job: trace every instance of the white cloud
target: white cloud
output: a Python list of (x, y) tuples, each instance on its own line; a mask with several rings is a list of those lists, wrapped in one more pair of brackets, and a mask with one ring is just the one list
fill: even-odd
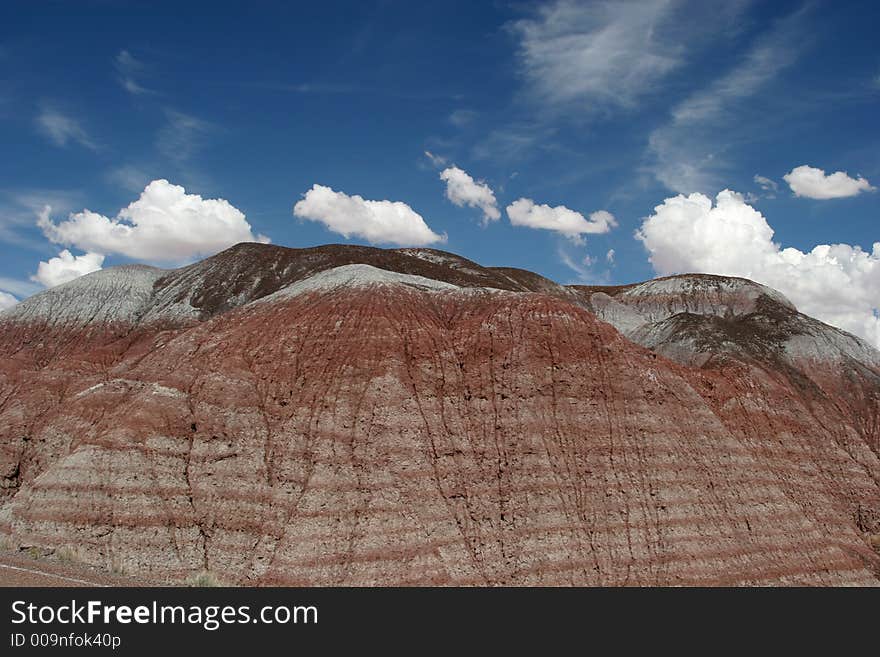
[(609, 249), (606, 254), (606, 261), (608, 264), (613, 266), (615, 262), (615, 250), (613, 249)]
[[(737, 65), (685, 99), (672, 109), (670, 119), (650, 133), (647, 152), (649, 169), (658, 181), (669, 189), (681, 193), (719, 189), (722, 173), (731, 166), (729, 151), (741, 140), (755, 138), (756, 130), (753, 124), (737, 120), (746, 99), (752, 98), (794, 62), (801, 42), (802, 9), (782, 20), (772, 29), (757, 39)], [(741, 134), (744, 129), (749, 131), (747, 135)]]
[(465, 109), (456, 109), (449, 116), (449, 122), (456, 127), (461, 128), (473, 122), (477, 115), (476, 111)]
[(55, 224), (49, 217), (50, 208), (45, 208), (37, 224), (52, 242), (74, 246), (86, 252), (105, 255), (116, 254), (148, 261), (181, 262), (202, 255), (212, 254), (239, 242), (268, 241), (265, 236), (255, 236), (243, 213), (223, 199), (204, 199), (199, 195), (187, 194), (184, 188), (160, 179), (150, 183), (136, 200), (112, 218), (87, 210), (70, 214), (68, 219)]
[(815, 199), (828, 199), (848, 197), (857, 195), (862, 192), (874, 191), (876, 190), (864, 177), (852, 178), (845, 172), (839, 171), (827, 176), (823, 170), (806, 165), (802, 165), (795, 168), (783, 177), (795, 195)]
[(613, 265), (613, 259), (609, 260), (606, 253), (605, 261), (606, 267), (601, 269), (601, 257), (593, 256), (588, 253), (580, 254), (573, 250), (570, 250), (566, 243), (560, 242), (557, 247), (557, 255), (561, 263), (573, 271), (575, 275), (574, 279), (569, 279), (568, 283), (587, 285), (608, 284), (610, 276), (610, 269)]
[(137, 166), (131, 165), (122, 165), (107, 172), (105, 178), (110, 182), (132, 192), (140, 192), (154, 177), (150, 176), (145, 170)]
[(705, 89), (690, 96), (673, 110), (672, 115), (675, 122), (682, 124), (701, 122), (715, 118), (724, 111), (731, 101), (753, 95), (762, 88), (782, 70), (793, 62), (795, 50), (786, 38), (775, 35), (758, 42), (747, 54), (741, 63), (725, 75), (715, 80)]
[(79, 122), (55, 109), (44, 106), (36, 119), (37, 129), (59, 147), (64, 147), (72, 141), (92, 150), (97, 150), (97, 146), (89, 135)]
[(170, 109), (165, 109), (166, 123), (158, 132), (156, 145), (159, 151), (170, 159), (180, 162), (190, 159), (202, 146), (205, 137), (213, 128), (212, 124), (194, 116)]
[(436, 167), (445, 167), (448, 162), (448, 159), (442, 156), (435, 154), (425, 149), (424, 154), (429, 161)]
[(593, 280), (593, 274), (590, 268), (593, 263), (592, 259), (588, 254), (582, 257), (579, 261), (573, 256), (566, 251), (561, 243), (557, 249), (557, 254), (561, 262), (570, 269), (577, 275), (577, 282), (585, 284)]
[(2, 291), (0, 291), (0, 311), (4, 310), (13, 306), (18, 303), (18, 299), (12, 295)]
[(41, 286), (29, 281), (5, 277), (0, 277), (0, 289), (19, 297), (27, 297), (41, 290)]
[(124, 78), (120, 80), (120, 83), (126, 91), (134, 95), (139, 95), (149, 93), (149, 90), (141, 86), (131, 78)]
[(533, 151), (538, 150), (548, 150), (553, 148), (552, 141), (557, 130), (551, 125), (526, 122), (519, 122), (492, 130), (487, 137), (477, 142), (471, 149), (471, 154), (475, 159), (488, 160), (495, 162), (519, 163)]
[(48, 261), (39, 262), (37, 274), (30, 278), (48, 288), (68, 282), (84, 275), (101, 269), (105, 256), (95, 253), (89, 253), (79, 256), (74, 256), (70, 251), (65, 249), (59, 253), (58, 257), (52, 258)]
[(135, 77), (142, 72), (144, 68), (143, 63), (126, 50), (121, 50), (115, 58), (114, 63), (117, 72), (120, 85), (128, 92), (134, 95), (141, 95), (153, 92), (139, 84)]
[(431, 230), (420, 215), (403, 202), (365, 200), (359, 195), (350, 196), (342, 192), (337, 192), (329, 187), (316, 184), (294, 205), (293, 214), (300, 218), (321, 223), (330, 230), (349, 238), (353, 236), (363, 238), (372, 243), (389, 243), (404, 246), (421, 246), (446, 241), (446, 236), (437, 234)]
[(641, 2), (608, 2), (584, 3), (571, 0), (560, 0), (540, 7), (533, 18), (517, 21), (509, 27), (519, 41), (519, 53), (523, 71), (537, 99), (548, 107), (576, 103), (590, 110), (633, 105), (638, 97), (654, 89), (656, 83), (682, 63), (683, 48), (677, 39), (662, 38), (660, 27), (672, 17), (677, 4), (666, 0), (649, 0)]
[(446, 182), (446, 197), (457, 206), (462, 207), (466, 205), (470, 207), (479, 208), (483, 213), (483, 226), (492, 221), (500, 220), (500, 213), (494, 193), (484, 181), (475, 181), (468, 173), (453, 165), (441, 172), (440, 178)]
[(773, 180), (764, 176), (756, 174), (753, 179), (755, 183), (759, 185), (764, 192), (767, 192), (772, 194), (778, 191), (778, 184)]
[(602, 210), (591, 213), (588, 220), (580, 213), (563, 206), (536, 205), (531, 199), (521, 198), (506, 207), (507, 213), (512, 225), (541, 229), (551, 230), (562, 234), (576, 243), (582, 243), (582, 234), (600, 234), (609, 232), (617, 223), (613, 215), (609, 212)]
[(715, 205), (709, 197), (698, 193), (667, 198), (641, 225), (635, 236), (646, 246), (653, 268), (661, 275), (686, 272), (709, 273), (744, 277), (765, 284), (782, 292), (803, 312), (862, 337), (880, 347), (880, 242), (874, 243), (871, 253), (847, 244), (818, 245), (806, 253), (791, 247), (783, 248), (772, 240), (774, 232), (761, 213), (747, 204), (741, 195), (726, 189), (717, 195)]
[[(13, 191), (0, 190), (0, 241), (28, 248), (32, 250), (41, 250), (45, 246), (42, 240), (31, 236), (30, 231), (33, 227), (34, 217), (47, 204), (69, 209), (75, 206), (79, 193), (62, 190), (30, 188)], [(11, 291), (15, 294), (21, 296), (19, 292)], [(0, 289), (6, 289), (0, 284)]]

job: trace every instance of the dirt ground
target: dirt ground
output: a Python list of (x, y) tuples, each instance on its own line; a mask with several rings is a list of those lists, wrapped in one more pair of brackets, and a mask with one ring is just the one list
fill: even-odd
[(59, 561), (48, 558), (36, 559), (21, 553), (2, 549), (0, 553), (0, 587), (94, 587), (98, 586), (125, 587), (156, 586), (156, 582), (149, 582), (135, 578), (106, 572), (79, 563)]

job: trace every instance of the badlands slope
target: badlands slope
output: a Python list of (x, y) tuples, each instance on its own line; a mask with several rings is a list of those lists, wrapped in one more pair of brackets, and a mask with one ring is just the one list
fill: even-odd
[(204, 570), (229, 583), (311, 585), (473, 584), (478, 585), (605, 585), (880, 584), (880, 434), (880, 355), (863, 341), (801, 314), (779, 293), (743, 279), (687, 275), (610, 288), (565, 287), (525, 270), (484, 267), (455, 255), (427, 249), (388, 250), (336, 245), (303, 250), (244, 243), (189, 267), (170, 271), (132, 265), (100, 271), (32, 297), (0, 315), (0, 532), (11, 545), (51, 553), (67, 547), (88, 563), (175, 583)]

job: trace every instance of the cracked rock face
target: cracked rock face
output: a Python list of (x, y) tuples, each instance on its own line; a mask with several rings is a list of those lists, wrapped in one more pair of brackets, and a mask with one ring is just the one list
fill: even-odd
[(14, 543), (52, 550), (73, 545), (88, 562), (178, 582), (205, 569), (230, 583), (330, 585), (467, 584), (522, 585), (785, 584), (880, 584), (880, 555), (870, 546), (880, 530), (880, 367), (877, 352), (853, 337), (804, 316), (776, 292), (742, 279), (685, 276), (614, 288), (565, 288), (528, 271), (486, 268), (454, 255), (426, 249), (387, 250), (337, 246), (298, 250), (242, 244), (195, 265), (171, 272), (144, 268), (106, 269), (27, 300), (0, 317), (0, 528)]

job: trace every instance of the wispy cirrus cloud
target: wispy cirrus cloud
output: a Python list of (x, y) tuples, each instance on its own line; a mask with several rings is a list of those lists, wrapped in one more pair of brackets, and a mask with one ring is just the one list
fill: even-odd
[(363, 89), (359, 86), (346, 83), (320, 82), (281, 82), (269, 81), (251, 83), (257, 87), (269, 90), (288, 92), (305, 95), (342, 95), (362, 93)]
[(606, 2), (586, 3), (569, 0), (560, 0), (540, 7), (532, 17), (513, 22), (507, 27), (518, 40), (518, 51), (522, 72), (536, 100), (545, 105), (558, 107), (574, 104), (592, 111), (633, 105), (639, 97), (654, 89), (659, 80), (683, 63), (683, 46), (664, 36), (660, 26), (671, 19), (678, 3), (667, 0), (648, 0), (644, 2)]
[(593, 256), (588, 253), (580, 254), (569, 244), (560, 242), (557, 248), (557, 256), (560, 262), (574, 273), (574, 278), (567, 280), (568, 284), (594, 285), (599, 284), (608, 284), (611, 277), (611, 269), (614, 265), (614, 249), (609, 250), (603, 258)]
[(741, 64), (711, 83), (707, 88), (693, 94), (673, 109), (672, 114), (673, 122), (683, 125), (710, 121), (719, 117), (737, 100), (751, 96), (760, 90), (781, 71), (794, 62), (798, 50), (795, 41), (795, 32), (793, 23), (796, 19), (791, 19), (765, 38), (759, 40), (746, 54)]
[(28, 188), (15, 190), (0, 190), (0, 242), (39, 251), (43, 246), (43, 242), (32, 237), (27, 233), (33, 228), (35, 219), (45, 205), (52, 205), (62, 211), (70, 211), (81, 201), (81, 193), (72, 191), (55, 189)]
[(322, 96), (349, 95), (378, 98), (428, 102), (437, 101), (462, 101), (463, 95), (459, 93), (452, 93), (430, 89), (414, 89), (404, 86), (369, 85), (361, 82), (357, 83), (326, 81), (292, 82), (265, 80), (263, 81), (247, 81), (245, 86), (281, 92), (292, 93), (305, 96)]
[(632, 108), (643, 98), (655, 92), (671, 74), (686, 65), (692, 52), (738, 31), (739, 16), (752, 0), (735, 0), (720, 4), (686, 0), (601, 0), (590, 2), (574, 0), (556, 0), (539, 6), (529, 17), (508, 23), (507, 28), (516, 40), (521, 73), (526, 83), (528, 93), (543, 109), (574, 110), (581, 115), (593, 115)]
[(432, 166), (439, 168), (445, 167), (448, 163), (448, 158), (434, 153), (428, 150), (424, 150), (423, 153), (425, 157)]
[(118, 53), (114, 59), (114, 67), (116, 71), (119, 84), (129, 93), (133, 95), (138, 95), (151, 94), (155, 92), (143, 86), (138, 82), (138, 78), (143, 72), (145, 68), (143, 62), (130, 53), (130, 51), (123, 49)]
[(551, 125), (535, 122), (518, 122), (493, 129), (485, 138), (477, 142), (471, 149), (471, 154), (475, 159), (505, 162), (513, 162), (521, 159), (531, 151), (546, 148), (553, 138), (557, 129)]
[(752, 0), (734, 0), (720, 5), (691, 0), (600, 0), (589, 2), (574, 0), (555, 0), (540, 5), (523, 18), (506, 24), (506, 29), (515, 41), (519, 71), (523, 84), (510, 111), (509, 119), (495, 126), (486, 137), (476, 142), (471, 153), (474, 158), (507, 161), (518, 160), (540, 151), (548, 152), (566, 146), (560, 139), (566, 124), (584, 124), (612, 118), (621, 113), (636, 113), (650, 99), (660, 95), (671, 78), (692, 64), (694, 54), (740, 31), (740, 15)]
[(148, 183), (157, 178), (157, 176), (152, 175), (144, 168), (138, 165), (126, 164), (114, 168), (106, 172), (105, 177), (107, 181), (128, 191), (138, 193), (144, 189)]
[(65, 147), (71, 143), (76, 143), (91, 150), (98, 150), (97, 144), (78, 120), (49, 105), (43, 105), (40, 110), (35, 120), (36, 129), (58, 147)]
[(159, 130), (156, 140), (156, 147), (162, 155), (176, 162), (183, 162), (193, 157), (203, 145), (206, 137), (214, 128), (213, 124), (197, 117), (167, 107), (164, 111), (166, 119), (165, 125)]
[(775, 195), (778, 190), (778, 183), (771, 178), (757, 174), (753, 177), (753, 181), (761, 188), (766, 198), (775, 198)]
[(43, 287), (35, 282), (6, 277), (0, 277), (0, 289), (14, 295), (19, 298), (23, 298), (39, 292)]
[(783, 71), (794, 63), (803, 46), (804, 37), (803, 20), (806, 10), (802, 9), (784, 18), (767, 32), (757, 38), (738, 64), (726, 73), (686, 98), (671, 110), (669, 120), (650, 134), (646, 156), (648, 169), (661, 184), (675, 192), (711, 191), (721, 184), (721, 174), (728, 165), (724, 152), (736, 139), (737, 123), (733, 118), (741, 108), (743, 103), (760, 92)]
[(478, 115), (476, 111), (465, 109), (457, 109), (450, 113), (448, 119), (450, 123), (456, 127), (461, 128), (471, 124), (476, 119)]

